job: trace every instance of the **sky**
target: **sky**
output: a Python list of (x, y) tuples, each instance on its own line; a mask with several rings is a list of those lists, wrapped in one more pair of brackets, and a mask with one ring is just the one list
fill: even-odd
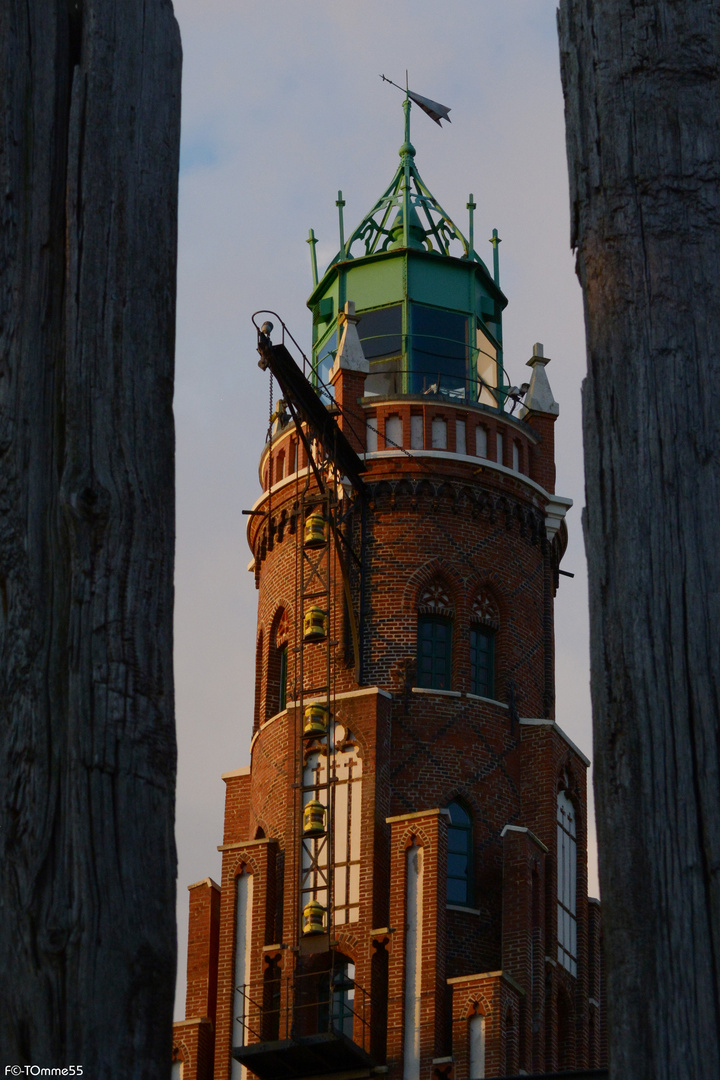
[[(506, 367), (514, 384), (526, 381), (533, 342), (541, 342), (552, 361), (546, 370), (561, 412), (556, 429), (557, 492), (575, 500), (567, 519), (571, 539), (562, 567), (576, 576), (562, 578), (556, 601), (557, 721), (587, 756), (591, 755), (586, 569), (581, 527), (583, 495), (581, 384), (586, 368), (582, 300), (569, 243), (569, 201), (554, 0), (363, 0), (174, 0), (184, 49), (175, 410), (177, 433), (177, 515), (175, 669), (179, 760), (177, 800), (179, 976), (175, 1018), (183, 1018), (189, 884), (209, 876), (219, 882), (225, 786), (220, 774), (248, 764), (254, 689), (256, 597), (243, 516), (260, 494), (257, 466), (267, 430), (269, 377), (258, 369), (251, 315), (258, 310), (275, 310), (307, 353), (312, 327), (306, 301), (312, 287), (308, 229), (315, 229), (320, 274), (339, 247), (336, 200), (343, 191), (346, 235), (356, 226), (394, 176), (403, 135), (402, 95), (379, 79), (381, 73), (402, 84), (408, 69), (410, 88), (451, 108), (451, 124), (440, 127), (414, 107), (411, 134), (420, 175), (443, 207), (466, 233), (468, 193), (474, 194), (476, 250), (489, 263), (492, 228), (499, 231), (501, 285), (509, 301), (503, 320)], [(590, 894), (598, 895), (594, 837), (590, 845)]]

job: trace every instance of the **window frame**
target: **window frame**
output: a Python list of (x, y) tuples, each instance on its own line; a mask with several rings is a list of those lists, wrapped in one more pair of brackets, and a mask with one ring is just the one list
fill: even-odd
[(577, 813), (575, 805), (566, 789), (560, 789), (557, 794), (556, 804), (557, 818), (557, 877), (556, 881), (557, 895), (557, 961), (572, 975), (577, 977), (577, 878), (578, 860)]
[[(495, 670), (496, 632), (494, 628), (475, 622), (470, 625), (470, 674), (471, 692), (477, 696), (496, 701), (495, 694)], [(477, 636), (483, 637), (488, 643), (487, 656), (487, 664), (488, 678), (485, 684), (485, 693), (480, 685), (479, 674), (479, 666), (477, 660)]]
[[(453, 799), (447, 807), (451, 820), (447, 827), (448, 841), (448, 861), (446, 879), (446, 904), (455, 907), (474, 908), (474, 824), (472, 812), (465, 802), (460, 799)], [(467, 861), (465, 875), (450, 874), (450, 858), (453, 854), (466, 856)], [(450, 885), (451, 881), (464, 881), (466, 889), (464, 900), (450, 897)], [(465, 839), (464, 851), (451, 851), (451, 837), (452, 833), (464, 835)], [(453, 822), (453, 807), (457, 807), (467, 819), (467, 824)]]
[(277, 647), (279, 663), (279, 688), (278, 703), (279, 707), (278, 711), (281, 712), (287, 708), (287, 686), (288, 664), (288, 644), (285, 642)]
[[(417, 674), (416, 681), (419, 688), (449, 691), (452, 687), (452, 654), (453, 620), (451, 616), (440, 614), (419, 612), (417, 622)], [(424, 640), (423, 633), (425, 627), (442, 627), (447, 630), (447, 652), (445, 660), (445, 677), (446, 685), (437, 685), (436, 674), (436, 666), (437, 656), (435, 651), (436, 639), (434, 632), (431, 637), (433, 648), (431, 654), (431, 671), (429, 681), (425, 681), (422, 663), (423, 659), (422, 646)]]

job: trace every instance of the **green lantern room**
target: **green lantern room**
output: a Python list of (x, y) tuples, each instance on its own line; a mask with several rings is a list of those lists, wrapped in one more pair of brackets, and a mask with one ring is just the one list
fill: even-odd
[(359, 320), (358, 332), (370, 370), (364, 389), (367, 396), (434, 394), (459, 402), (478, 403), (503, 411), (509, 387), (502, 363), (502, 313), (507, 301), (498, 284), (498, 233), (493, 230), (493, 273), (474, 250), (473, 199), (470, 195), (468, 239), (461, 232), (424, 184), (415, 163), (415, 150), (410, 141), (410, 98), (405, 96), (405, 139), (400, 149), (400, 165), (386, 190), (347, 240), (344, 235), (343, 200), (339, 193), (340, 248), (319, 282), (315, 260), (314, 235), (310, 234), (315, 286), (308, 302), (313, 315), (313, 379), (323, 398), (331, 392), (325, 389), (338, 345), (337, 317), (348, 300), (353, 301)]

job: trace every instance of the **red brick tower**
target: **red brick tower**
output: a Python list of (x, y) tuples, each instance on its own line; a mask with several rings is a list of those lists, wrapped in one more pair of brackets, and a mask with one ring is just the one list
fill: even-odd
[(554, 716), (553, 598), (566, 539), (564, 516), (571, 502), (554, 494), (553, 429), (558, 410), (547, 379), (542, 345), (533, 349), (530, 383), (519, 390), (509, 384), (503, 365), (501, 319), (506, 302), (498, 283), (497, 234), (492, 275), (474, 248), (463, 236), (421, 183), (407, 131), (394, 181), (333, 261), (310, 298), (314, 343), (307, 379), (293, 361), (285, 329), (260, 333), (261, 366), (269, 367), (284, 393), (259, 465), (263, 488), (247, 527), (259, 592), (255, 714), (250, 767), (228, 772), (221, 888), (208, 881), (192, 887), (186, 1022), (176, 1025), (175, 1057), (189, 1080), (228, 1080), (246, 1070), (264, 1080), (330, 1076), (348, 1080), (384, 1072), (399, 1080), (459, 1080), (593, 1068), (604, 1064), (599, 905), (587, 897), (586, 759), (559, 727)]

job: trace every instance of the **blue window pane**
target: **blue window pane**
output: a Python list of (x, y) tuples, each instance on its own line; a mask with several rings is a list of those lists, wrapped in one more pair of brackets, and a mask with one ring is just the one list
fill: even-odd
[(401, 353), (402, 314), (401, 304), (389, 307), (361, 313), (358, 328), (358, 333), (366, 360), (375, 361), (388, 357), (397, 356)]
[(330, 371), (333, 365), (337, 348), (337, 333), (335, 330), (319, 350), (317, 355), (315, 380), (322, 400), (326, 403), (334, 399), (334, 390), (329, 384)]
[(452, 825), (471, 827), (471, 820), (469, 815), (460, 803), (452, 802), (448, 808), (450, 814)]
[(468, 846), (467, 834), (465, 830), (448, 828), (448, 851), (454, 853), (466, 853)]
[(451, 680), (452, 654), (451, 642), (452, 638), (452, 625), (449, 619), (433, 616), (420, 616), (418, 623), (418, 686), (436, 689), (449, 689)]
[(473, 627), (471, 631), (470, 653), (471, 665), (471, 682), (472, 692), (482, 697), (492, 697), (494, 693), (494, 633), (490, 630)]
[(281, 711), (285, 709), (287, 704), (287, 645), (281, 646), (279, 657), (280, 661), (279, 684), (279, 708)]
[(466, 396), (468, 381), (468, 319), (459, 313), (413, 304), (411, 310), (411, 365), (412, 371), (411, 392), (423, 392), (431, 389), (436, 393), (453, 398), (462, 398)]
[(466, 881), (448, 878), (447, 887), (447, 901), (450, 903), (467, 904), (468, 900), (468, 891)]
[(472, 896), (472, 857), (473, 845), (472, 820), (467, 810), (459, 802), (451, 802), (448, 808), (452, 824), (448, 827), (447, 898), (448, 902), (464, 905), (470, 905)]
[(448, 874), (453, 877), (467, 879), (468, 863), (468, 858), (466, 854), (457, 854), (449, 853), (448, 858)]

